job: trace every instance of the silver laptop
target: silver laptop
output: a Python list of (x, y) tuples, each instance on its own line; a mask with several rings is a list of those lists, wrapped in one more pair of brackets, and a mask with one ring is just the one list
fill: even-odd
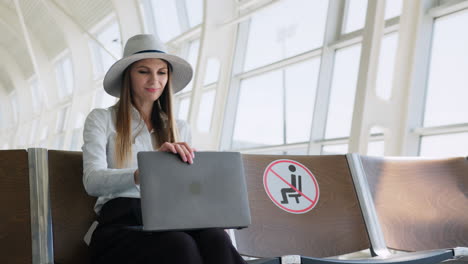
[(150, 231), (185, 230), (217, 227), (218, 228), (241, 228), (246, 227), (251, 223), (251, 219), (241, 154), (237, 152), (196, 152), (193, 164), (184, 163), (177, 154), (162, 152), (139, 152), (137, 155), (140, 174), (140, 182), (143, 231)]

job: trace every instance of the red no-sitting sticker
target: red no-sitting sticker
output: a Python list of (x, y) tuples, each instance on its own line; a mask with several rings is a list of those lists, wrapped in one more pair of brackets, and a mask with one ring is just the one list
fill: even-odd
[(316, 205), (319, 199), (319, 187), (317, 181), (311, 171), (301, 163), (291, 160), (284, 159), (271, 162), (265, 170), (263, 178), (264, 187), (266, 192), (275, 205), (284, 210), (290, 213), (299, 214), (305, 213), (313, 209)]

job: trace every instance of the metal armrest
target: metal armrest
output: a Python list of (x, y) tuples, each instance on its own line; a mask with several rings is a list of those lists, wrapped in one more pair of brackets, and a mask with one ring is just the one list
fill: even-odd
[(366, 263), (385, 264), (435, 264), (445, 260), (452, 259), (455, 255), (454, 249), (441, 249), (439, 250), (435, 250), (425, 251), (406, 253), (401, 253), (383, 257), (375, 257), (367, 259), (340, 260), (338, 259), (326, 259), (305, 257), (301, 257), (301, 264), (362, 264)]
[(281, 264), (280, 258), (276, 257), (277, 258), (263, 258), (252, 260), (246, 260), (247, 264)]
[(468, 248), (460, 247), (452, 249), (444, 249), (423, 251), (406, 253), (400, 253), (389, 256), (376, 257), (364, 259), (351, 259), (347, 260), (327, 258), (315, 258), (303, 256), (290, 255), (274, 258), (263, 258), (247, 261), (248, 264), (323, 264), (368, 264), (372, 263), (377, 264), (435, 264), (447, 260), (452, 259), (455, 257), (468, 256)]

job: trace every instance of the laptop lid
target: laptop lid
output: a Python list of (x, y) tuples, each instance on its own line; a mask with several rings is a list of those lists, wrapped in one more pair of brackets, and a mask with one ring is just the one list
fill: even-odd
[(178, 155), (165, 152), (138, 152), (137, 157), (140, 176), (141, 206), (142, 210), (143, 230), (148, 231), (180, 230), (210, 228), (242, 228), (248, 226), (251, 222), (250, 213), (243, 166), (241, 154), (237, 152), (196, 152), (193, 164), (183, 163)]

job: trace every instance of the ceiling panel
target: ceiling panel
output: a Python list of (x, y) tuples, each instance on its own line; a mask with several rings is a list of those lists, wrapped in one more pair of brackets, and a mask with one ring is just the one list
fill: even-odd
[(29, 12), (26, 18), (27, 27), (34, 36), (41, 42), (41, 46), (44, 51), (49, 59), (53, 59), (60, 53), (67, 48), (67, 46), (63, 32), (64, 29), (59, 27), (60, 24), (55, 21), (52, 16), (42, 2), (36, 0), (36, 4), (34, 6), (34, 12)]
[[(58, 7), (75, 23), (81, 28), (89, 31), (97, 24), (109, 16), (113, 11), (112, 0), (18, 0), (21, 10), (25, 19), (25, 23), (32, 40), (38, 42), (40, 47), (44, 52), (46, 57), (51, 60), (67, 48), (67, 44), (65, 38), (64, 33), (66, 29), (61, 24), (56, 22), (48, 10), (47, 5), (54, 5)], [(28, 79), (34, 74), (34, 70), (23, 35), (15, 5), (15, 0), (0, 0), (0, 49), (12, 56), (17, 63), (26, 79)], [(5, 87), (12, 87), (6, 70), (2, 69), (0, 73), (0, 82)]]
[(73, 18), (80, 25), (85, 29), (89, 31), (91, 28), (109, 15), (113, 12), (113, 8), (112, 4), (110, 0), (85, 0), (77, 1), (68, 0), (64, 1), (54, 1), (64, 8)]
[(27, 78), (33, 73), (33, 68), (31, 62), (25, 43), (19, 22), (15, 9), (8, 6), (7, 5), (6, 1), (0, 0), (0, 10), (0, 47), (2, 51), (8, 53), (17, 62), (20, 69), (23, 75)]

